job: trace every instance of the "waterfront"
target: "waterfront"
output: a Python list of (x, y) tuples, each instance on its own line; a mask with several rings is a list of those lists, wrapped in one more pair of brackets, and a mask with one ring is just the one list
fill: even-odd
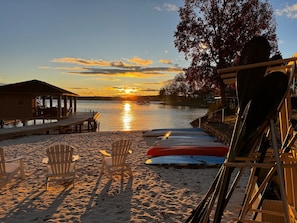
[(176, 128), (191, 127), (190, 122), (206, 114), (207, 109), (203, 108), (192, 108), (185, 106), (172, 106), (160, 104), (160, 102), (152, 102), (148, 104), (140, 105), (133, 101), (122, 101), (88, 100), (77, 100), (77, 111), (82, 112), (91, 111), (100, 112), (99, 127), (98, 125), (99, 131), (121, 131), (146, 130), (156, 128)]

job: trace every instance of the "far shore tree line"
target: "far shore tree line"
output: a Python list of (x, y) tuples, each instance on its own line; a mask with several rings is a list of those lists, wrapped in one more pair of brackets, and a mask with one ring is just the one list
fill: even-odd
[(184, 103), (195, 102), (206, 106), (214, 96), (221, 96), (221, 107), (227, 106), (227, 97), (236, 97), (235, 86), (226, 86), (216, 70), (236, 65), (242, 48), (246, 42), (256, 36), (265, 36), (269, 42), (271, 47), (271, 56), (279, 55), (276, 31), (276, 22), (272, 7), (267, 0), (197, 0), (184, 0), (184, 6), (179, 8), (179, 14), (180, 20), (178, 25), (174, 34), (175, 39), (174, 43), (179, 52), (184, 53), (185, 59), (190, 62), (190, 66), (184, 69), (184, 73), (176, 75), (174, 79), (169, 81), (160, 89), (159, 93), (160, 97), (169, 102), (179, 101)]

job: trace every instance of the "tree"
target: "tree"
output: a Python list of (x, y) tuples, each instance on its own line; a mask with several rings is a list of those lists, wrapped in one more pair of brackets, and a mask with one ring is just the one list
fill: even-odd
[(189, 91), (189, 87), (187, 83), (186, 84), (185, 76), (182, 74), (177, 74), (174, 79), (169, 81), (168, 82), (159, 92), (160, 95), (163, 96), (167, 95), (168, 96), (173, 96), (177, 97), (179, 96), (186, 97)]
[(174, 43), (179, 52), (184, 52), (186, 60), (191, 60), (190, 66), (184, 70), (188, 82), (192, 88), (202, 87), (210, 90), (219, 92), (225, 103), (225, 85), (217, 72), (217, 69), (228, 67), (232, 65), (246, 42), (255, 36), (263, 35), (268, 39), (272, 48), (272, 53), (276, 53), (278, 50), (277, 46), (276, 25), (272, 7), (267, 0), (263, 2), (256, 0), (185, 0), (185, 5), (179, 9), (180, 21), (174, 34), (175, 39)]

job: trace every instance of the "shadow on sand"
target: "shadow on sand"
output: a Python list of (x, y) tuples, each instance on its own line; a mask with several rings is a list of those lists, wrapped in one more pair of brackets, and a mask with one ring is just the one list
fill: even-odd
[[(132, 186), (133, 181), (133, 177), (128, 178), (122, 177), (109, 180), (101, 190), (99, 189), (100, 183), (103, 177), (101, 173), (91, 193), (89, 203), (87, 204), (85, 213), (81, 215), (81, 222), (130, 222), (130, 217), (131, 201), (133, 193)], [(110, 209), (113, 210), (111, 215)], [(115, 205), (115, 203), (118, 204), (120, 205)]]

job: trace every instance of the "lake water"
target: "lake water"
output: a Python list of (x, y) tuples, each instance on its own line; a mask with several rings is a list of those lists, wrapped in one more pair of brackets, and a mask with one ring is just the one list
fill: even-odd
[(99, 131), (119, 131), (142, 130), (146, 130), (156, 128), (176, 128), (191, 127), (190, 122), (206, 114), (207, 109), (201, 108), (192, 108), (185, 106), (172, 106), (160, 104), (160, 102), (153, 102), (144, 105), (140, 105), (132, 101), (121, 101), (87, 100), (77, 100), (77, 112), (95, 111), (100, 113), (100, 117), (99, 122), (100, 122)]

